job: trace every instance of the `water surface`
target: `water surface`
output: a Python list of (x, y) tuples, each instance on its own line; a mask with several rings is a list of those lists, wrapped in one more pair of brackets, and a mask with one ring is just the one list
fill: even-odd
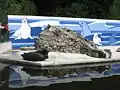
[(0, 81), (1, 85), (0, 90), (34, 90), (32, 89), (39, 90), (58, 90), (56, 89), (63, 90), (101, 90), (120, 90), (120, 64), (107, 64), (105, 65), (100, 66), (84, 67), (73, 67), (69, 68), (65, 67), (55, 68), (55, 67), (51, 69), (36, 69), (28, 67), (14, 66), (8, 66), (2, 69), (0, 73)]

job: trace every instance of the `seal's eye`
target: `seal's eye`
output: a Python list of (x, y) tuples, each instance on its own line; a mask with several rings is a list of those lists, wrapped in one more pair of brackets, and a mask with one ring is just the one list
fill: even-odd
[(70, 32), (72, 30), (67, 29), (67, 32)]

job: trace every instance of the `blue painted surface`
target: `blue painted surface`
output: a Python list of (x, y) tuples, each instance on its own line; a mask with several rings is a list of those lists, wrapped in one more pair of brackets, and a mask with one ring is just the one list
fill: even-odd
[[(96, 19), (78, 18), (73, 18), (57, 17), (53, 17), (35, 16), (19, 16), (9, 15), (8, 18), (8, 24), (11, 31), (10, 32), (10, 40), (11, 40), (13, 45), (13, 49), (22, 47), (23, 46), (29, 46), (34, 45), (35, 38), (37, 38), (37, 37), (42, 30), (48, 25), (46, 24), (52, 24), (50, 23), (57, 25), (61, 27), (65, 27), (73, 30), (81, 34), (86, 38), (90, 40), (93, 40), (94, 33), (97, 33), (99, 37), (100, 39), (101, 37), (101, 41), (100, 43), (104, 46), (113, 46), (120, 45), (120, 21), (114, 20), (106, 20)], [(28, 29), (22, 30), (21, 29), (22, 25), (21, 24), (21, 20), (23, 20), (25, 19), (27, 20), (28, 28), (30, 27), (30, 28), (29, 32)], [(16, 34), (22, 34), (26, 35), (30, 34), (32, 36), (27, 38), (26, 38), (27, 36), (23, 38), (22, 39), (22, 35), (20, 38), (14, 37), (16, 32), (18, 33)], [(26, 26), (24, 25), (23, 25), (24, 27)]]

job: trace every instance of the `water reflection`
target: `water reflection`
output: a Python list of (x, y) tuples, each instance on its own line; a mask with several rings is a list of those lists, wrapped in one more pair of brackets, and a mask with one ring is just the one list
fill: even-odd
[[(120, 64), (112, 64), (110, 65), (99, 66), (89, 67), (73, 68), (69, 68), (45, 69), (36, 69), (27, 67), (17, 66), (9, 66), (2, 68), (4, 69), (0, 71), (0, 90), (11, 90), (15, 89), (18, 90), (18, 88), (21, 88), (21, 90), (27, 90), (35, 88), (37, 90), (41, 90), (39, 89), (46, 90), (53, 90), (52, 88), (58, 89), (58, 88), (62, 89), (73, 90), (73, 88), (76, 89), (81, 89), (79, 88), (86, 90), (94, 89), (95, 90), (99, 88), (105, 90), (105, 88), (115, 88), (111, 90), (119, 90), (118, 88), (120, 83)], [(116, 87), (117, 89), (115, 89)]]
[(68, 68), (50, 69), (40, 70), (39, 68), (39, 70), (26, 67), (14, 66), (9, 67), (11, 68), (10, 74), (9, 85), (12, 88), (26, 87), (31, 86), (48, 86), (52, 84), (69, 83), (75, 81), (92, 81), (92, 78), (99, 78), (106, 77), (110, 76), (114, 74), (119, 74), (120, 72), (119, 67), (118, 69), (118, 65), (116, 70), (115, 65), (111, 66), (110, 65), (106, 65), (104, 66), (93, 67), (87, 68), (89, 67), (79, 68)]
[[(11, 74), (9, 73), (9, 67), (8, 66), (7, 67), (6, 66), (1, 68), (1, 66), (0, 67), (1, 69), (0, 69), (0, 90), (8, 90), (9, 87), (9, 75)], [(1, 65), (1, 64), (0, 64)]]

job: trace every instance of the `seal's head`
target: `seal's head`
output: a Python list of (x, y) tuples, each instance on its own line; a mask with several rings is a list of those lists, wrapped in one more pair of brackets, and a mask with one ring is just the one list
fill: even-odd
[(28, 23), (27, 19), (25, 17), (22, 21), (22, 23)]

